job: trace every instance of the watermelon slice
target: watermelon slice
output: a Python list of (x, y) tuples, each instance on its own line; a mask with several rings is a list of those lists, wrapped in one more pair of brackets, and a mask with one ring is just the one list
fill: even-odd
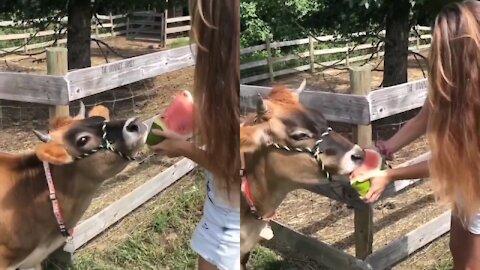
[(382, 170), (386, 169), (389, 167), (381, 155), (381, 154), (373, 150), (368, 149), (364, 149), (365, 153), (365, 157), (363, 162), (361, 166), (351, 173), (350, 177), (351, 185), (358, 193), (362, 196), (366, 195), (371, 185), (371, 180), (362, 181), (364, 182), (355, 181), (356, 177), (364, 174), (371, 171)]
[(188, 91), (181, 91), (180, 93), (176, 94), (172, 102), (163, 114), (155, 119), (152, 124), (151, 128), (146, 140), (146, 144), (151, 145), (156, 145), (165, 139), (165, 138), (152, 133), (152, 130), (156, 129), (172, 131), (183, 137), (188, 137), (192, 136), (194, 125), (194, 104), (192, 94)]

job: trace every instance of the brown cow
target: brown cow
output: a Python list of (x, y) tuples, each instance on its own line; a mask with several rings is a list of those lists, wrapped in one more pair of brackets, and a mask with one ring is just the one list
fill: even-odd
[(240, 132), (240, 150), (244, 160), (241, 171), (242, 179), (241, 223), (241, 259), (242, 269), (246, 269), (246, 265), (251, 251), (260, 240), (260, 234), (267, 225), (269, 219), (290, 191), (310, 185), (328, 184), (331, 179), (330, 174), (345, 175), (349, 174), (360, 165), (364, 157), (364, 153), (361, 148), (328, 128), (327, 122), (320, 112), (300, 105), (298, 93), (302, 91), (305, 85), (305, 81), (297, 91), (293, 92), (283, 86), (274, 86), (267, 99), (258, 98), (257, 113), (248, 117), (241, 125)]
[(76, 117), (59, 119), (51, 123), (49, 134), (35, 133), (44, 143), (39, 145), (34, 152), (26, 154), (0, 154), (0, 270), (22, 268), (41, 269), (41, 263), (51, 253), (65, 244), (67, 234), (62, 234), (54, 213), (46, 175), (49, 167), (66, 229), (72, 229), (83, 215), (102, 182), (123, 170), (135, 154), (144, 144), (147, 127), (137, 119), (109, 121), (109, 110), (102, 106), (95, 106), (85, 119), (85, 110), (82, 103), (81, 112)]

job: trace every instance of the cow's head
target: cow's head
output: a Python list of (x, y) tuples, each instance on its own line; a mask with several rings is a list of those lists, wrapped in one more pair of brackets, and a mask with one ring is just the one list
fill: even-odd
[[(331, 174), (337, 174), (344, 175), (349, 174), (363, 162), (364, 152), (358, 145), (354, 144), (339, 134), (332, 131), (328, 132), (328, 124), (322, 113), (316, 110), (304, 107), (299, 100), (299, 94), (305, 86), (305, 82), (295, 91), (291, 91), (287, 88), (282, 86), (274, 86), (267, 99), (259, 98), (256, 114), (251, 115), (241, 124), (240, 135), (240, 151), (244, 153), (250, 153), (253, 160), (250, 170), (256, 170), (255, 166), (263, 166), (262, 170), (267, 177), (269, 175), (278, 179), (285, 179), (301, 184), (318, 184), (326, 181), (322, 174), (322, 163), (325, 170)], [(318, 161), (313, 155), (302, 152), (296, 152), (295, 149), (315, 149), (319, 149)], [(272, 144), (277, 144), (285, 146), (292, 151), (287, 151), (273, 147)]]
[[(80, 112), (74, 117), (58, 118), (51, 122), (49, 133), (42, 133), (38, 131), (34, 131), (37, 136), (43, 143), (38, 146), (36, 150), (36, 154), (40, 160), (48, 162), (55, 165), (67, 165), (71, 164), (76, 166), (91, 177), (104, 179), (112, 176), (124, 169), (128, 162), (128, 158), (136, 154), (144, 144), (145, 139), (147, 132), (147, 126), (137, 119), (133, 118), (126, 120), (116, 120), (110, 121), (109, 110), (103, 106), (95, 106), (86, 114), (84, 106), (82, 102)], [(112, 146), (111, 150), (99, 148), (99, 146), (104, 145), (106, 141), (110, 142)]]

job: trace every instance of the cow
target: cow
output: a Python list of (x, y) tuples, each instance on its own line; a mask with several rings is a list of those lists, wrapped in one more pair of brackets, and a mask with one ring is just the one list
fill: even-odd
[(147, 126), (136, 118), (125, 120), (110, 120), (108, 108), (100, 105), (94, 107), (86, 114), (83, 102), (78, 116), (58, 118), (51, 122), (49, 133), (33, 131), (42, 142), (33, 151), (23, 154), (0, 153), (0, 270), (29, 269), (42, 269), (41, 263), (54, 251), (63, 246), (68, 238), (72, 236), (72, 231), (90, 204), (95, 193), (106, 179), (113, 177), (124, 169), (143, 146), (147, 136)]
[(240, 125), (240, 143), (241, 167), (240, 171), (242, 191), (241, 204), (241, 266), (244, 270), (252, 250), (261, 238), (270, 239), (272, 235), (268, 225), (276, 210), (290, 191), (314, 185), (327, 184), (332, 180), (332, 175), (347, 175), (360, 166), (364, 158), (364, 152), (362, 148), (343, 137), (329, 128), (326, 120), (321, 112), (312, 108), (307, 108), (300, 103), (299, 94), (305, 86), (305, 80), (296, 91), (292, 91), (285, 86), (279, 85), (273, 86), (269, 95), (265, 99), (259, 96), (256, 113), (247, 116)]

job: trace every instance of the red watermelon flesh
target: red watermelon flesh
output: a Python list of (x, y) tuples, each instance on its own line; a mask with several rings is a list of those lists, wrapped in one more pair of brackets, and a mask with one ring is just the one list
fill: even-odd
[(162, 115), (161, 118), (167, 129), (173, 131), (178, 134), (188, 136), (193, 133), (194, 125), (194, 104), (192, 94), (188, 91), (182, 91), (175, 95), (173, 101)]
[(357, 178), (356, 177), (366, 173), (370, 171), (380, 170), (384, 168), (384, 162), (382, 157), (381, 154), (373, 150), (368, 149), (364, 149), (365, 153), (365, 157), (363, 162), (361, 166), (356, 169), (351, 173), (350, 178), (351, 181), (354, 182), (353, 179)]

